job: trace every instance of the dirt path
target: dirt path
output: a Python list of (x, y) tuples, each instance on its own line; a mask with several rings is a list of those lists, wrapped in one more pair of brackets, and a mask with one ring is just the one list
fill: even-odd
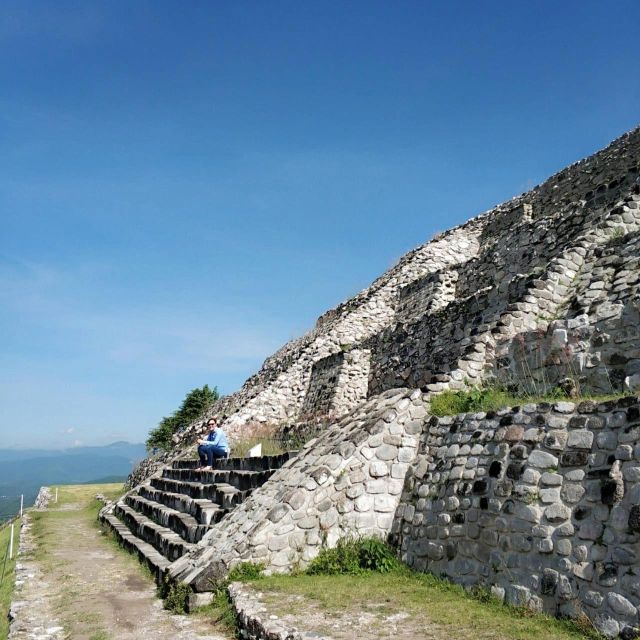
[(105, 492), (105, 487), (64, 487), (60, 489), (60, 503), (52, 505), (45, 511), (31, 513), (32, 525), (24, 532), (23, 543), (30, 551), (23, 560), (25, 581), (17, 587), (16, 598), (24, 603), (18, 610), (17, 620), (12, 626), (10, 639), (85, 640), (136, 640), (143, 638), (182, 640), (227, 640), (218, 632), (206, 628), (202, 618), (172, 615), (163, 609), (162, 603), (156, 596), (154, 583), (135, 559), (116, 547), (95, 524), (96, 509), (91, 507), (92, 499), (98, 490)]

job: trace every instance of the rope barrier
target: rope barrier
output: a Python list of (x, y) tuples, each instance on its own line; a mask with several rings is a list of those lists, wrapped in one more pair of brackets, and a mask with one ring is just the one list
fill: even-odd
[(5, 524), (10, 530), (10, 538), (7, 544), (4, 555), (3, 562), (2, 574), (0, 580), (0, 585), (4, 583), (4, 581), (6, 570), (7, 560), (11, 558), (13, 554), (9, 552), (13, 549), (13, 544), (14, 530), (13, 532), (14, 523), (19, 519), (16, 517), (14, 517)]

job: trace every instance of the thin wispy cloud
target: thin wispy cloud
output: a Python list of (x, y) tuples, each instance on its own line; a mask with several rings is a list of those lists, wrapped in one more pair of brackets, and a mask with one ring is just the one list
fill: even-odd
[(246, 367), (246, 363), (266, 356), (280, 345), (277, 329), (245, 308), (234, 308), (227, 305), (220, 306), (205, 300), (192, 309), (164, 302), (141, 305), (114, 303), (105, 297), (92, 305), (87, 302), (96, 277), (104, 273), (102, 265), (89, 265), (69, 271), (31, 262), (5, 260), (0, 266), (0, 305), (5, 311), (48, 330), (57, 329), (68, 333), (69, 340), (75, 342), (81, 336), (83, 348), (116, 363), (211, 371)]

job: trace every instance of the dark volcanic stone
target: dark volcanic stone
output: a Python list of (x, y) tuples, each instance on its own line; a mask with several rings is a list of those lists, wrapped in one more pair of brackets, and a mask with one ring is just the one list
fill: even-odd
[(473, 487), (473, 493), (476, 494), (481, 494), (486, 492), (487, 490), (487, 481), (485, 480), (478, 480), (474, 482)]
[(593, 413), (595, 410), (597, 404), (592, 401), (584, 401), (578, 404), (577, 412), (583, 414), (588, 413)]
[(579, 521), (583, 520), (585, 518), (589, 515), (591, 511), (591, 507), (582, 506), (580, 506), (575, 509), (574, 514), (574, 518)]
[(620, 638), (623, 640), (634, 640), (640, 636), (640, 631), (636, 628), (628, 626), (625, 626), (620, 633)]
[(521, 476), (523, 471), (524, 465), (523, 463), (517, 463), (513, 462), (508, 465), (506, 472), (507, 477), (513, 480), (519, 480)]
[(640, 505), (635, 505), (631, 508), (628, 521), (628, 525), (630, 530), (634, 532), (640, 532)]
[(566, 466), (583, 466), (587, 464), (588, 458), (588, 453), (585, 451), (570, 451), (562, 454), (560, 460), (561, 465)]
[(608, 563), (604, 565), (602, 571), (598, 575), (598, 583), (603, 586), (608, 586), (610, 587), (615, 585), (617, 581), (617, 575), (618, 573), (616, 565), (612, 563)]
[(631, 422), (637, 421), (640, 417), (640, 408), (637, 406), (632, 406), (628, 408), (626, 412), (627, 419), (630, 423)]
[(624, 489), (619, 487), (619, 483), (617, 481), (610, 479), (601, 479), (601, 499), (604, 504), (609, 505), (614, 505), (622, 499), (624, 494)]
[(558, 579), (558, 575), (556, 571), (546, 569), (544, 572), (541, 583), (541, 591), (542, 595), (554, 595), (557, 587)]
[(500, 473), (502, 469), (502, 463), (498, 461), (493, 461), (490, 466), (489, 469), (489, 476), (495, 478), (499, 477)]

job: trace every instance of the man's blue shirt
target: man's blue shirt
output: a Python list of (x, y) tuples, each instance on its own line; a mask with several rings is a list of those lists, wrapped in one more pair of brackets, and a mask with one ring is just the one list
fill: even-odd
[(229, 451), (229, 446), (225, 435), (222, 429), (219, 428), (215, 430), (210, 432), (206, 440), (210, 443), (210, 446), (217, 446), (225, 450), (225, 451)]

